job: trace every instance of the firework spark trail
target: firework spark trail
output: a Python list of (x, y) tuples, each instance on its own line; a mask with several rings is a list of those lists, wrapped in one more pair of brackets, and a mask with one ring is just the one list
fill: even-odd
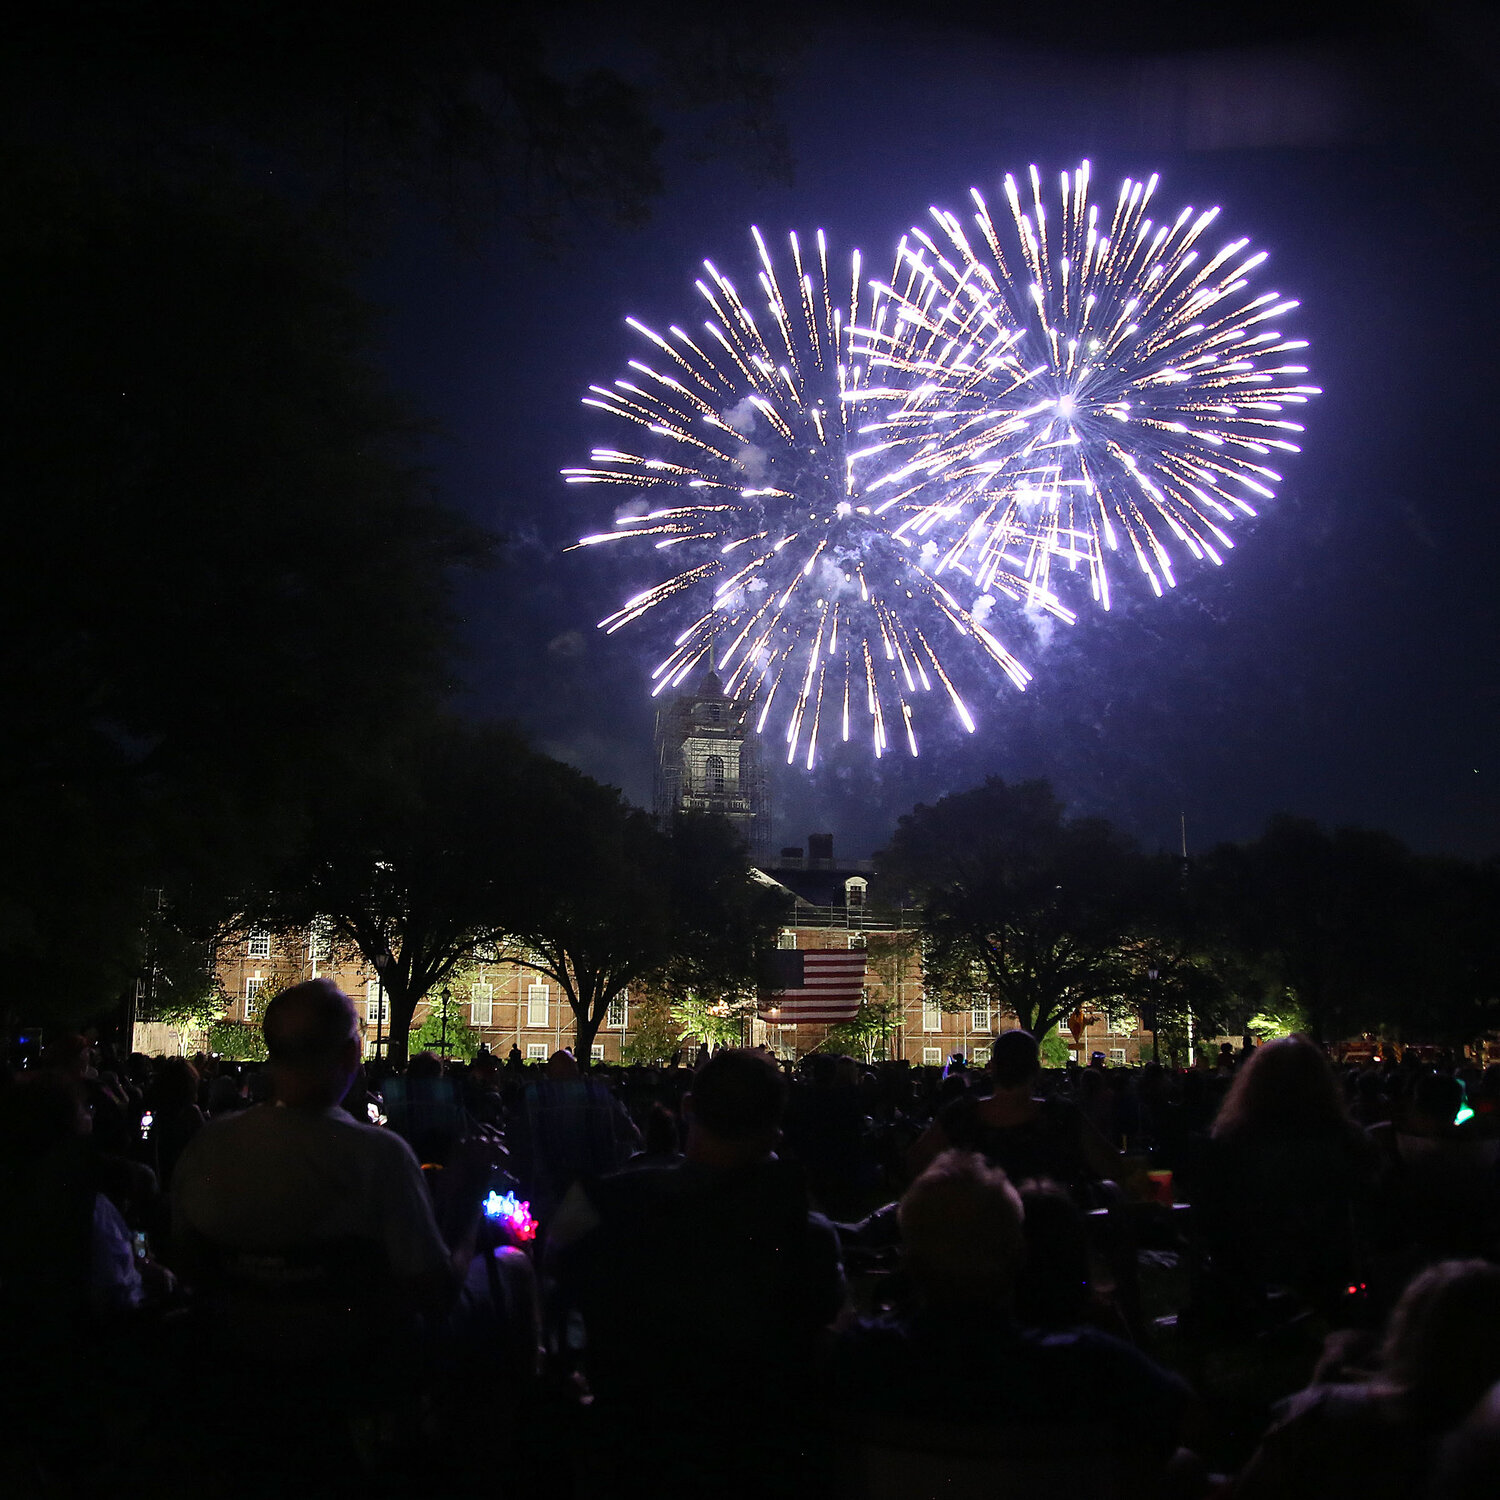
[[(639, 514), (619, 513), (611, 530), (583, 537), (578, 546), (625, 542), (685, 558), (679, 570), (629, 599), (599, 624), (611, 633), (658, 609), (692, 600), (697, 611), (653, 672), (654, 694), (671, 690), (711, 661), (729, 694), (759, 700), (761, 730), (778, 704), (785, 713), (787, 759), (815, 765), (824, 733), (848, 738), (862, 704), (877, 757), (890, 747), (890, 725), (900, 723), (911, 754), (918, 751), (913, 709), (921, 695), (939, 692), (969, 733), (976, 727), (924, 618), (974, 645), (1022, 689), (1031, 674), (970, 609), (933, 575), (941, 554), (916, 525), (932, 508), (923, 501), (871, 504), (860, 479), (865, 446), (856, 435), (868, 384), (866, 364), (850, 355), (850, 328), (885, 325), (887, 294), (863, 287), (859, 252), (852, 253), (845, 291), (831, 282), (826, 237), (819, 230), (812, 256), (790, 236), (794, 278), (784, 279), (758, 230), (751, 230), (759, 260), (756, 309), (710, 261), (696, 287), (712, 312), (697, 335), (672, 325), (664, 335), (631, 318), (629, 324), (654, 352), (611, 386), (593, 386), (584, 401), (645, 432), (638, 449), (596, 448), (588, 466), (563, 471), (569, 483), (614, 485), (659, 503)], [(1072, 618), (1037, 579), (1018, 574), (1004, 549), (1026, 533), (1018, 520), (1000, 543), (1001, 525), (990, 526), (984, 592), (1040, 604), (1064, 619)]]
[(1004, 185), (1013, 233), (1005, 239), (977, 189), (969, 228), (955, 214), (932, 208), (933, 233), (917, 227), (902, 241), (890, 284), (872, 283), (874, 316), (852, 330), (851, 358), (867, 360), (872, 380), (860, 393), (861, 408), (878, 413), (859, 422), (863, 455), (879, 455), (885, 469), (866, 486), (875, 514), (896, 516), (894, 535), (938, 538), (942, 550), (933, 573), (958, 572), (983, 592), (1006, 571), (1023, 576), (1037, 599), (1053, 599), (1053, 567), (1086, 572), (1094, 600), (1110, 607), (1109, 555), (1128, 551), (1157, 594), (1176, 583), (1174, 553), (1219, 563), (1234, 543), (1226, 527), (1272, 496), (1282, 476), (1266, 462), (1296, 451), (1302, 427), (1286, 415), (1318, 392), (1298, 359), (1307, 342), (1284, 337), (1273, 325), (1299, 305), (1273, 291), (1252, 293), (1249, 278), (1267, 257), (1239, 238), (1210, 253), (1202, 245), (1219, 212), (1184, 209), (1169, 223), (1146, 217), (1158, 180), (1124, 181), (1106, 224), (1089, 198), (1089, 163), (1060, 178), (1060, 212), (1054, 225), (1034, 166), (1027, 199), (1011, 176)]

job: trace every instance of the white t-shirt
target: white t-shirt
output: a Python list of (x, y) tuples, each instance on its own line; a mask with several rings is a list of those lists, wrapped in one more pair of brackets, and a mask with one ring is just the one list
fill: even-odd
[(180, 1159), (172, 1183), (174, 1229), (191, 1230), (213, 1242), (245, 1251), (268, 1253), (349, 1236), (383, 1245), (391, 1274), (400, 1280), (425, 1278), (447, 1270), (449, 1262), (416, 1157), (400, 1135), (355, 1121), (336, 1106), (316, 1110), (269, 1103), (209, 1124), (193, 1138)]

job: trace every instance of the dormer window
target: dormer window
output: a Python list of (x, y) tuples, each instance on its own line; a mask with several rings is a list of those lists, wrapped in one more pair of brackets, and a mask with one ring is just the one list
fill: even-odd
[(850, 908), (862, 908), (865, 904), (867, 885), (867, 881), (861, 877), (852, 877), (845, 881), (846, 905)]

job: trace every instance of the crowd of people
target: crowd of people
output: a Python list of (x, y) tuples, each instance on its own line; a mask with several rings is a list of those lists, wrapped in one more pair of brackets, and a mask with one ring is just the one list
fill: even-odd
[(420, 1055), (399, 1071), (366, 1064), (353, 1005), (326, 980), (289, 988), (265, 1009), (266, 1065), (114, 1055), (77, 1037), (0, 1080), (0, 1310), (10, 1367), (25, 1374), (1, 1474), (9, 1493), (435, 1494), (460, 1487), (566, 1496), (742, 1494), (883, 1497), (1057, 1495), (1464, 1497), (1478, 1493), (1500, 1446), (1500, 1070), (1416, 1057), (1337, 1068), (1306, 1038), (1286, 1037), (1199, 1068), (1044, 1068), (1028, 1032), (1000, 1032), (986, 1067), (929, 1068), (816, 1054), (793, 1065), (757, 1048), (723, 1048), (659, 1067), (580, 1066), (566, 1050), (539, 1066), (482, 1052), (466, 1066)]

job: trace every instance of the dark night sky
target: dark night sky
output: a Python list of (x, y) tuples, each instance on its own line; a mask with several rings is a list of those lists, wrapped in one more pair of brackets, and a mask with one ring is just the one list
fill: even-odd
[(553, 259), (521, 246), (467, 263), (414, 229), (378, 269), (372, 290), (390, 308), (389, 365), (447, 429), (432, 456), (444, 494), (509, 535), (509, 562), (465, 595), (469, 705), (522, 719), (545, 748), (648, 801), (652, 704), (645, 686), (659, 636), (644, 628), (605, 639), (593, 626), (619, 596), (653, 578), (650, 561), (562, 550), (609, 518), (619, 493), (564, 487), (556, 472), (621, 432), (578, 401), (588, 382), (609, 382), (637, 350), (624, 315), (665, 323), (697, 314), (692, 282), (703, 255), (745, 280), (751, 222), (773, 235), (819, 227), (880, 265), (907, 226), (1034, 161), (1052, 174), (1089, 156), (1099, 196), (1125, 175), (1163, 174), (1158, 206), (1222, 204), (1221, 226), (1272, 252), (1263, 285), (1300, 297), (1321, 399), (1308, 410), (1305, 452), (1223, 569), (1184, 567), (1176, 593), (1160, 602), (1132, 584), (1110, 615), (1087, 615), (1027, 657), (1037, 676), (1024, 696), (999, 679), (971, 694), (981, 731), (928, 733), (919, 761), (838, 746), (815, 774), (775, 770), (778, 844), (828, 828), (848, 855), (878, 848), (903, 810), (991, 775), (1049, 777), (1073, 809), (1113, 817), (1151, 846), (1175, 844), (1181, 812), (1193, 847), (1253, 835), (1276, 810), (1387, 828), (1419, 848), (1477, 855), (1500, 851), (1500, 686), (1492, 365), (1497, 343), (1495, 149), (1500, 50), (1488, 10), (1416, 6), (1404, 17), (1299, 30), (1295, 10), (1219, 24), (1216, 35), (1174, 7), (1143, 27), (1105, 26), (1103, 6), (1005, 31), (976, 5), (942, 23), (830, 14), (810, 31), (782, 104), (798, 166), (794, 188), (764, 185), (736, 164), (672, 160), (667, 194), (643, 230), (600, 229)]

